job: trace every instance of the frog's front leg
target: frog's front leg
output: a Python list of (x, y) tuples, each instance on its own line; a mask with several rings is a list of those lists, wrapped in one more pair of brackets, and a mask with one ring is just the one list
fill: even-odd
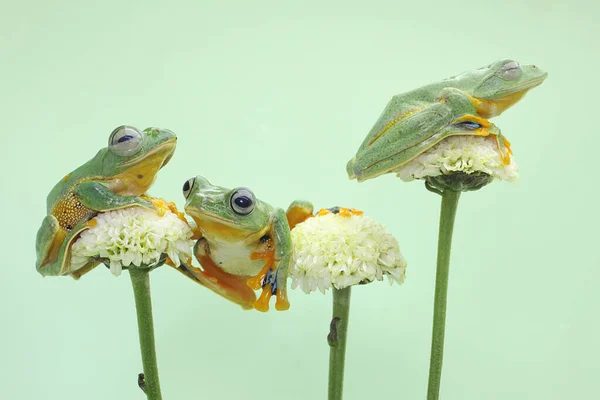
[(194, 253), (196, 258), (203, 268), (201, 269), (183, 263), (178, 267), (171, 266), (191, 279), (221, 296), (239, 305), (244, 309), (253, 309), (256, 298), (254, 291), (246, 284), (247, 278), (230, 274), (224, 271), (215, 264), (211, 258), (207, 243), (205, 239), (199, 239), (194, 247)]
[(118, 195), (109, 190), (106, 186), (98, 182), (93, 181), (89, 181), (80, 184), (74, 189), (75, 194), (79, 200), (86, 208), (100, 212), (124, 208), (131, 206), (139, 206), (150, 209), (155, 209), (151, 202), (136, 196), (124, 196)]
[(289, 302), (287, 298), (287, 280), (291, 258), (292, 244), (290, 230), (286, 213), (281, 209), (277, 209), (274, 216), (273, 225), (270, 234), (271, 245), (265, 251), (253, 253), (251, 259), (256, 260), (261, 259), (265, 260), (265, 264), (260, 273), (248, 281), (248, 286), (255, 290), (262, 289), (262, 292), (254, 307), (259, 311), (268, 311), (270, 297), (276, 295), (276, 301), (275, 308), (280, 311), (289, 309)]
[(486, 128), (492, 125), (489, 121), (478, 114), (478, 103), (481, 102), (459, 89), (455, 88), (445, 88), (440, 92), (439, 102), (443, 104), (447, 104), (452, 112), (453, 118), (452, 123), (467, 122), (473, 122)]

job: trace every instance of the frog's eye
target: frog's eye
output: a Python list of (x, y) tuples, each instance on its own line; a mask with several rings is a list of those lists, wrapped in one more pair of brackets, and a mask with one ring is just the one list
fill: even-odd
[(511, 61), (503, 65), (501, 72), (503, 78), (507, 80), (515, 80), (520, 78), (522, 74), (522, 70), (520, 66), (517, 62), (513, 61)]
[(230, 202), (232, 208), (237, 214), (242, 215), (247, 215), (251, 213), (254, 209), (255, 205), (255, 197), (252, 191), (248, 189), (244, 188), (239, 188), (234, 191), (231, 197)]
[(187, 199), (194, 185), (195, 179), (196, 178), (190, 178), (184, 183), (183, 188), (182, 187), (184, 197)]
[(143, 140), (142, 133), (135, 128), (130, 126), (120, 126), (111, 133), (109, 140), (109, 147), (112, 152), (119, 156), (129, 156), (135, 154), (141, 149)]

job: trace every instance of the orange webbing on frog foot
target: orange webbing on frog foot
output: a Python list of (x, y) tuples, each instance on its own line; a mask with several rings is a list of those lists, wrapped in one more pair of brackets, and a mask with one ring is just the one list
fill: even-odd
[(255, 276), (251, 278), (247, 281), (247, 285), (254, 290), (258, 290), (262, 288), (262, 284), (269, 271), (271, 270), (275, 262), (274, 251), (273, 249), (262, 252), (255, 252), (251, 253), (250, 258), (252, 260), (258, 260), (263, 259), (265, 260), (265, 264), (259, 273)]
[(506, 166), (510, 164), (512, 152), (510, 145), (510, 143), (507, 139), (503, 137), (503, 145), (500, 141), (500, 137), (496, 135), (496, 139), (498, 150), (502, 164)]
[(153, 204), (159, 216), (162, 217), (167, 212), (165, 211), (170, 211), (174, 214), (181, 220), (187, 224), (188, 223), (183, 213), (178, 210), (174, 202), (170, 202), (164, 199), (151, 197), (145, 194), (140, 197), (148, 201)]
[(278, 288), (277, 290), (277, 294), (275, 307), (278, 311), (282, 311), (286, 310), (290, 308), (290, 304), (287, 298), (287, 293), (285, 289), (286, 288)]
[(286, 216), (290, 230), (294, 228), (296, 225), (305, 221), (312, 216), (312, 208), (309, 209), (305, 207), (298, 206), (294, 206), (289, 208), (286, 213)]
[(321, 208), (316, 215), (317, 216), (323, 216), (331, 213), (331, 211), (329, 209)]
[(255, 301), (254, 307), (257, 311), (266, 312), (269, 310), (269, 303), (270, 299), (272, 296), (271, 284), (267, 283), (263, 288), (262, 292), (260, 296), (256, 302)]

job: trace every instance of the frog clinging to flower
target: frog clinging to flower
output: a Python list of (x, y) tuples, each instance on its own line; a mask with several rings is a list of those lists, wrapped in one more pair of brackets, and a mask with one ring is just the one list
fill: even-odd
[(460, 135), (489, 136), (495, 139), (502, 162), (506, 165), (510, 162), (511, 151), (509, 142), (503, 137), (500, 130), (488, 120), (499, 115), (517, 102), (531, 89), (541, 84), (547, 78), (547, 73), (533, 65), (522, 65), (510, 59), (503, 59), (484, 67), (466, 72), (452, 77), (393, 97), (388, 104), (362, 143), (355, 156), (347, 163), (347, 174), (352, 179), (356, 178), (360, 182), (390, 172), (394, 172), (447, 137)]
[(169, 129), (148, 128), (142, 131), (130, 126), (120, 126), (110, 134), (107, 148), (103, 148), (90, 160), (67, 175), (53, 187), (47, 198), (47, 215), (43, 220), (37, 234), (36, 243), (37, 258), (36, 268), (43, 276), (70, 275), (77, 279), (100, 263), (94, 260), (83, 266), (76, 268), (71, 265), (71, 247), (82, 232), (95, 224), (93, 218), (99, 213), (133, 206), (151, 209), (155, 208), (151, 199), (141, 197), (153, 183), (159, 170), (168, 163), (174, 152), (177, 138)]
[[(286, 211), (272, 206), (258, 199), (250, 189), (244, 187), (229, 189), (212, 185), (204, 177), (198, 176), (185, 182), (183, 192), (186, 199), (185, 211), (195, 221), (198, 239), (193, 251), (202, 268), (184, 265), (178, 269), (192, 279), (246, 309), (268, 310), (270, 297), (276, 296), (275, 309), (284, 311), (290, 307), (287, 297), (287, 280), (292, 248), (290, 229), (312, 215), (313, 207), (308, 201), (294, 201)], [(254, 290), (263, 289), (260, 296), (257, 300)]]

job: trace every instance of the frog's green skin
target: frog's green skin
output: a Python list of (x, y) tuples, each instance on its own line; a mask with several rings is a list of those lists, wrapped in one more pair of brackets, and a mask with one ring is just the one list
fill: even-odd
[[(542, 83), (548, 74), (533, 65), (521, 65), (511, 60), (500, 60), (488, 66), (461, 74), (393, 97), (365, 139), (354, 158), (348, 162), (347, 171), (350, 178), (362, 181), (384, 174), (400, 167), (448, 136), (455, 129), (445, 129), (452, 124), (466, 132), (492, 126), (487, 119), (497, 116), (521, 99), (527, 91)], [(482, 135), (484, 131), (477, 131), (469, 134)], [(502, 154), (506, 162), (507, 156)]]
[[(184, 186), (184, 194), (186, 198), (185, 211), (196, 221), (197, 233), (201, 235), (194, 248), (195, 256), (202, 266), (202, 270), (189, 266), (183, 266), (178, 269), (191, 278), (246, 309), (268, 310), (270, 295), (276, 295), (276, 309), (283, 310), (289, 308), (286, 291), (288, 271), (291, 258), (292, 245), (290, 231), (291, 227), (312, 215), (313, 207), (310, 203), (303, 201), (293, 202), (286, 213), (283, 209), (274, 207), (256, 198), (250, 190), (245, 188), (229, 189), (212, 185), (204, 177), (198, 176), (187, 181)], [(253, 290), (262, 289), (262, 294), (257, 301)]]
[(89, 221), (100, 212), (135, 206), (154, 208), (151, 202), (139, 197), (147, 191), (154, 181), (158, 170), (170, 160), (176, 145), (176, 136), (172, 131), (155, 128), (148, 128), (142, 132), (133, 127), (123, 126), (114, 129), (109, 138), (109, 145), (98, 152), (96, 156), (66, 176), (52, 189), (47, 198), (47, 215), (37, 233), (36, 246), (37, 257), (36, 268), (43, 276), (71, 274), (74, 278), (78, 278), (96, 266), (98, 262), (91, 262), (75, 271), (71, 269), (70, 256), (71, 245), (81, 232), (91, 226)]

